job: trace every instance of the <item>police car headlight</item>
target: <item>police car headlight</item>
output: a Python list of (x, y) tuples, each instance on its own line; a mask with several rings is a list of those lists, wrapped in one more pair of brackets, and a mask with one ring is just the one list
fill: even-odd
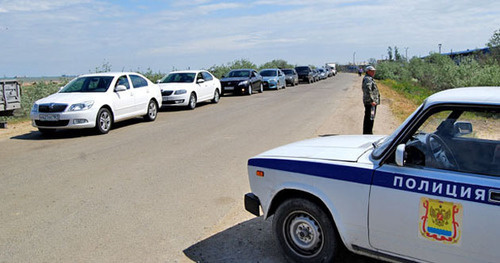
[(87, 102), (73, 104), (70, 106), (69, 111), (78, 111), (87, 110), (91, 108), (93, 106), (94, 102), (95, 101), (85, 101)]

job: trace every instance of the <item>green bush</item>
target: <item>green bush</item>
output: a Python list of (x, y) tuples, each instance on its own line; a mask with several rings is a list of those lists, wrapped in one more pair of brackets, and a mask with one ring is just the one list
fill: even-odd
[(474, 86), (496, 86), (500, 85), (500, 66), (496, 60), (492, 59), (483, 59), (479, 60), (473, 59), (462, 59), (458, 64), (449, 57), (438, 54), (432, 54), (424, 59), (414, 58), (408, 62), (400, 61), (385, 61), (377, 64), (377, 72), (376, 76), (378, 79), (393, 80), (404, 83), (415, 83), (419, 86), (427, 89), (432, 92), (435, 92), (452, 88)]

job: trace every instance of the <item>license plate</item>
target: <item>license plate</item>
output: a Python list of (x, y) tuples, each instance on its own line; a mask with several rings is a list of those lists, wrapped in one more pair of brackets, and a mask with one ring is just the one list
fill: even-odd
[(58, 115), (60, 114), (40, 114), (39, 117), (40, 120), (43, 121), (58, 121), (60, 116)]
[(234, 87), (225, 87), (224, 90), (234, 90)]

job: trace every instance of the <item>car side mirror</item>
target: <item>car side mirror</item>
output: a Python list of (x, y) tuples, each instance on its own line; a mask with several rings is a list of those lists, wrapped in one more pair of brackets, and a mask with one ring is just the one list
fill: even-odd
[(119, 86), (115, 87), (114, 91), (116, 92), (120, 92), (125, 91), (127, 90), (126, 86), (122, 85), (117, 85)]
[(399, 146), (398, 144), (395, 154), (395, 161), (398, 166), (404, 166), (405, 158), (405, 144), (400, 144)]
[(203, 79), (198, 79), (197, 82), (199, 84), (203, 83), (206, 81)]
[(454, 123), (454, 134), (460, 136), (462, 136), (470, 134), (473, 132), (473, 128), (471, 123), (469, 122), (462, 121), (458, 121)]
[(225, 78), (227, 76), (223, 75), (222, 74), (221, 78)]
[(161, 80), (157, 80), (156, 83), (159, 84), (161, 83)]

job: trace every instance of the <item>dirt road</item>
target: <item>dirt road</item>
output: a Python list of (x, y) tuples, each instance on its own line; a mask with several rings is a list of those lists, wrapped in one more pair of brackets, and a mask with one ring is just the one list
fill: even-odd
[[(351, 74), (341, 74), (321, 82), (241, 97), (237, 96), (223, 97), (219, 104), (203, 104), (193, 111), (165, 109), (154, 123), (145, 123), (138, 119), (120, 123), (107, 135), (97, 136), (85, 131), (61, 131), (51, 138), (44, 138), (30, 126), (18, 128), (19, 134), (0, 131), (0, 181), (0, 262), (236, 262), (284, 262), (269, 231), (269, 223), (246, 212), (242, 206), (243, 195), (250, 191), (246, 171), (246, 159), (261, 152), (283, 144), (324, 134), (358, 134), (362, 131), (361, 79)], [(383, 100), (378, 112), (374, 130), (377, 134), (388, 134), (397, 125)], [(367, 262), (363, 257), (354, 257), (351, 261)]]

